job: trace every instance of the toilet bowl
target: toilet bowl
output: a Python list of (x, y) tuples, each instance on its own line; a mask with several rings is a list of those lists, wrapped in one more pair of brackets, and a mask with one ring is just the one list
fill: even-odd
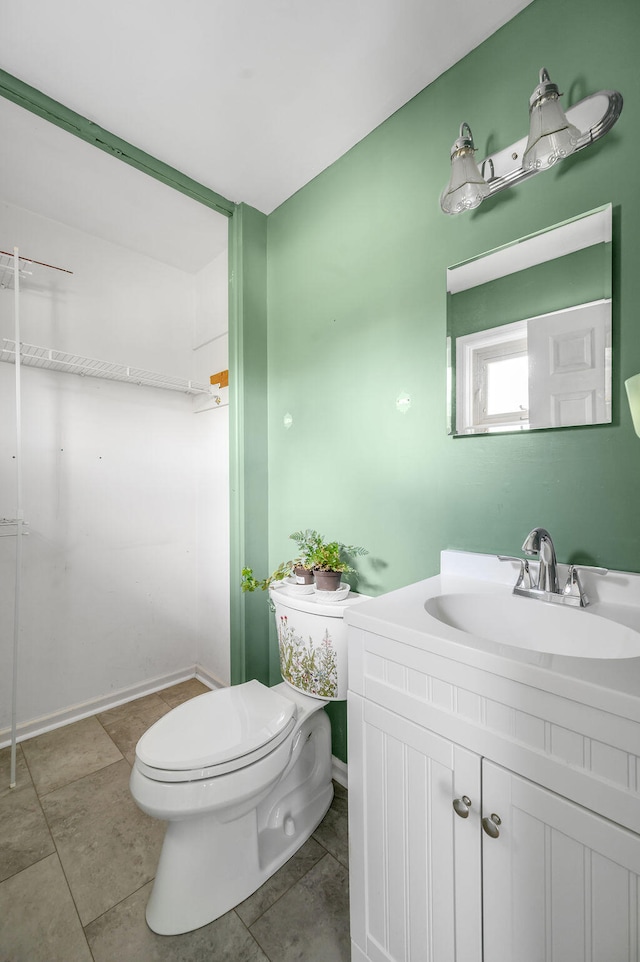
[[(326, 813), (334, 796), (331, 775), (331, 731), (328, 716), (321, 710), (330, 698), (318, 696), (319, 677), (326, 690), (326, 665), (331, 664), (333, 698), (339, 696), (335, 669), (344, 662), (342, 651), (327, 657), (327, 651), (346, 644), (342, 619), (345, 608), (363, 598), (353, 594), (347, 603), (325, 604), (313, 596), (303, 600), (280, 590), (275, 596), (276, 619), (287, 618), (285, 637), (279, 637), (282, 658), (291, 674), (291, 641), (297, 637), (307, 671), (295, 674), (296, 687), (286, 680), (271, 689), (256, 680), (203, 694), (175, 708), (160, 719), (139, 739), (130, 782), (131, 795), (145, 813), (168, 822), (153, 889), (146, 910), (147, 925), (156, 933), (166, 935), (185, 933), (215, 920), (252, 894), (308, 839)], [(306, 637), (295, 634), (299, 617)], [(323, 657), (312, 653), (316, 642)]]

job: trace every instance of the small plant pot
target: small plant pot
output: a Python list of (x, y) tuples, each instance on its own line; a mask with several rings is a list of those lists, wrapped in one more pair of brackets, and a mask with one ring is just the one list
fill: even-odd
[(335, 591), (339, 589), (341, 581), (341, 572), (320, 570), (315, 570), (314, 574), (315, 578), (316, 589), (320, 591)]
[(311, 585), (314, 581), (314, 574), (312, 570), (303, 567), (300, 565), (294, 568), (293, 573), (297, 584)]

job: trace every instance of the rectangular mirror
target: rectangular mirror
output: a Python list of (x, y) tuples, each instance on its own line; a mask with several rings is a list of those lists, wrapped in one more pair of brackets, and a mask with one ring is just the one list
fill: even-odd
[(607, 205), (447, 269), (448, 432), (457, 436), (605, 423), (611, 422), (611, 341), (612, 207)]

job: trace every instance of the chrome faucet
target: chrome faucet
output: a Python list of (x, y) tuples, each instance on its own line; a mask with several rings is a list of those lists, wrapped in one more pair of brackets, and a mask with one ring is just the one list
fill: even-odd
[(559, 588), (557, 559), (552, 538), (546, 528), (536, 527), (529, 533), (522, 546), (522, 551), (529, 555), (538, 555), (537, 583), (534, 583), (535, 569), (530, 567), (527, 559), (498, 555), (499, 560), (520, 563), (520, 569), (513, 593), (549, 602), (562, 603), (574, 606), (585, 607), (589, 604), (589, 600), (583, 588), (579, 575), (579, 570), (585, 570), (591, 574), (606, 575), (607, 569), (594, 567), (582, 568), (573, 564), (569, 566), (566, 584), (563, 589)]
[(522, 546), (522, 550), (529, 555), (539, 554), (539, 568), (537, 590), (560, 594), (557, 571), (557, 562), (554, 544), (550, 534), (545, 528), (539, 527), (533, 529), (526, 538)]

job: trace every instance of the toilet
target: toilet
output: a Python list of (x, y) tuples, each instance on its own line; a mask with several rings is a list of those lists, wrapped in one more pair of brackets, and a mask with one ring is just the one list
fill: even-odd
[(215, 920), (252, 894), (308, 839), (328, 810), (333, 798), (330, 721), (322, 709), (329, 701), (346, 699), (346, 627), (343, 620), (345, 609), (365, 598), (352, 592), (336, 602), (328, 592), (301, 593), (296, 584), (270, 589), (278, 631), (282, 682), (271, 689), (256, 680), (202, 694), (165, 714), (139, 739), (129, 787), (136, 803), (145, 813), (168, 822), (153, 888), (146, 910), (147, 924), (157, 934), (170, 935), (188, 932)]

